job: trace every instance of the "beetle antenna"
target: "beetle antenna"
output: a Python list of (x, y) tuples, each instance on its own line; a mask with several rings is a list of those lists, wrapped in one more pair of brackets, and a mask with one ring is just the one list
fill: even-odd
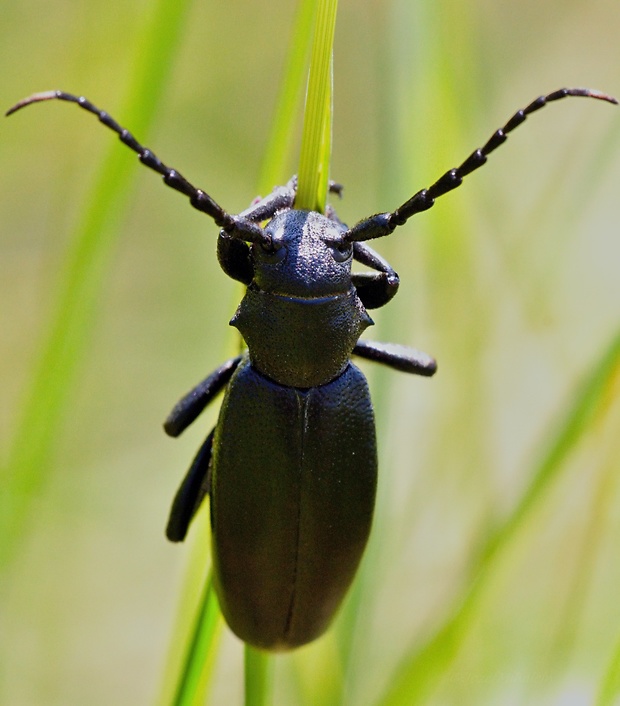
[(395, 228), (402, 225), (411, 217), (432, 207), (436, 199), (459, 186), (465, 177), (486, 163), (488, 155), (505, 142), (509, 133), (523, 123), (529, 115), (542, 108), (549, 103), (571, 96), (589, 97), (617, 104), (617, 100), (613, 97), (597, 91), (583, 88), (563, 88), (537, 98), (526, 107), (516, 112), (505, 125), (494, 133), (484, 146), (476, 150), (458, 167), (449, 170), (427, 189), (422, 189), (393, 212), (378, 214), (363, 220), (351, 228), (343, 235), (343, 239), (348, 242), (369, 240), (391, 234)]
[(271, 239), (260, 226), (242, 217), (229, 214), (212, 199), (208, 194), (192, 185), (176, 170), (165, 165), (153, 152), (141, 145), (127, 129), (123, 128), (105, 111), (101, 110), (83, 96), (77, 96), (58, 90), (53, 90), (34, 94), (18, 102), (6, 112), (7, 116), (33, 103), (56, 99), (73, 103), (97, 116), (100, 122), (118, 134), (120, 141), (138, 154), (141, 163), (160, 174), (167, 185), (188, 197), (192, 206), (211, 217), (218, 226), (231, 236), (249, 242), (259, 242), (269, 247)]

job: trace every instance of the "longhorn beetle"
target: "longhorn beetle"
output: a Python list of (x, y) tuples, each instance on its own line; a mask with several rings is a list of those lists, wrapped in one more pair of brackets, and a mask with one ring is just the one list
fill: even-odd
[[(214, 582), (221, 608), (230, 628), (244, 641), (264, 650), (288, 650), (312, 641), (327, 629), (355, 574), (369, 535), (375, 499), (377, 463), (374, 417), (366, 379), (350, 359), (353, 354), (404, 372), (431, 377), (437, 368), (433, 358), (405, 346), (358, 340), (362, 332), (373, 323), (366, 310), (385, 306), (397, 292), (400, 280), (391, 265), (363, 242), (388, 235), (414, 215), (432, 207), (436, 199), (462, 184), (463, 178), (484, 164), (488, 157), (527, 116), (551, 102), (570, 96), (584, 96), (617, 103), (615, 98), (586, 88), (562, 89), (540, 97), (521, 110), (458, 167), (449, 170), (427, 189), (420, 190), (395, 211), (373, 215), (348, 228), (329, 206), (325, 214), (295, 209), (296, 181), (295, 177), (236, 216), (228, 213), (209, 196), (166, 165), (107, 114), (85, 98), (58, 91), (38, 93), (17, 103), (6, 115), (32, 103), (54, 99), (72, 102), (95, 115), (138, 155), (141, 162), (163, 176), (164, 183), (189, 197), (191, 205), (211, 217), (220, 229), (217, 245), (218, 260), (225, 273), (248, 287), (231, 323), (241, 332), (249, 351), (225, 362), (177, 403), (163, 427), (174, 438), (186, 429), (221, 390), (226, 389), (217, 423), (199, 450), (174, 500), (167, 528), (168, 539), (182, 542), (191, 520), (206, 495), (210, 496)], [(368, 267), (373, 272), (351, 273), (353, 260)], [(341, 186), (330, 182), (330, 192), (339, 194)]]

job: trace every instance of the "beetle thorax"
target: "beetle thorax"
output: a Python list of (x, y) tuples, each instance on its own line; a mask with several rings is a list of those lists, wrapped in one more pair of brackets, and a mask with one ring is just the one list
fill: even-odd
[(345, 294), (324, 297), (304, 298), (270, 294), (250, 285), (230, 324), (238, 329), (247, 343), (252, 364), (259, 371), (281, 385), (299, 388), (310, 388), (328, 383), (341, 374), (347, 366), (353, 349), (364, 329), (373, 324), (352, 286)]

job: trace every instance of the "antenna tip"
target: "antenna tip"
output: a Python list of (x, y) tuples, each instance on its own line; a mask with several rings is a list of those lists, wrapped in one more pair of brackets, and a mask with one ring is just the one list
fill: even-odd
[(59, 97), (61, 92), (56, 90), (48, 91), (36, 93), (28, 97), (23, 99), (10, 108), (5, 114), (5, 116), (9, 116), (24, 107), (34, 103), (54, 99)]
[(605, 101), (614, 104), (618, 105), (618, 100), (612, 96), (597, 90), (589, 89), (576, 89), (576, 91), (581, 91), (575, 95), (582, 95)]

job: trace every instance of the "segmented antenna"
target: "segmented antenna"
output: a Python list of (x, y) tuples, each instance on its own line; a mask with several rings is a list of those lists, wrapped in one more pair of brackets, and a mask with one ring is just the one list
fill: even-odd
[(426, 189), (421, 190), (393, 212), (378, 214), (361, 221), (350, 229), (343, 237), (345, 241), (361, 241), (389, 235), (397, 227), (402, 225), (411, 217), (432, 207), (438, 197), (442, 196), (461, 185), (463, 178), (486, 163), (488, 155), (505, 142), (509, 134), (526, 120), (527, 116), (539, 110), (549, 103), (571, 96), (593, 98), (617, 104), (617, 100), (613, 97), (598, 91), (582, 88), (564, 88), (537, 98), (526, 107), (516, 112), (505, 125), (494, 133), (484, 146), (474, 151), (459, 167), (448, 170), (436, 182)]
[(260, 226), (242, 217), (229, 214), (204, 191), (195, 187), (176, 170), (167, 166), (149, 149), (141, 145), (129, 131), (118, 124), (107, 112), (100, 109), (83, 96), (77, 96), (58, 90), (53, 90), (34, 94), (20, 101), (6, 112), (7, 116), (31, 104), (56, 99), (74, 103), (85, 110), (97, 116), (102, 124), (117, 133), (121, 142), (137, 153), (142, 164), (162, 175), (164, 183), (188, 197), (191, 205), (198, 210), (210, 216), (220, 228), (224, 229), (230, 236), (249, 242), (259, 242), (269, 248), (272, 239)]

